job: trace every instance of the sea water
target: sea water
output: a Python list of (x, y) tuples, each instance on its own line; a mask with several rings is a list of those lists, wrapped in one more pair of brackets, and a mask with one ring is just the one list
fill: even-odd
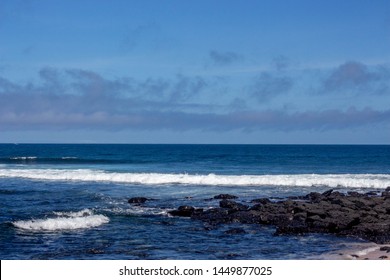
[[(390, 185), (390, 146), (332, 145), (142, 145), (0, 144), (0, 259), (310, 259), (342, 249), (362, 240), (320, 234), (292, 235), (274, 235), (275, 228), (271, 226), (231, 224), (217, 226), (212, 228), (190, 218), (172, 217), (167, 213), (181, 205), (189, 205), (206, 209), (218, 206), (218, 200), (210, 199), (219, 194), (226, 193), (238, 196), (237, 202), (249, 204), (252, 199), (267, 197), (276, 200), (298, 195), (335, 189), (344, 192), (352, 190), (362, 192), (384, 189)], [(136, 205), (127, 203), (129, 198), (140, 196), (150, 198), (145, 204)], [(246, 233), (234, 235), (226, 234), (227, 229), (242, 227)]]

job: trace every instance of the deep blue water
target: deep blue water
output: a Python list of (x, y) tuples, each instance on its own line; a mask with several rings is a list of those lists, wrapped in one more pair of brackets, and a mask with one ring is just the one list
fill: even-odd
[[(390, 146), (240, 145), (98, 145), (0, 144), (0, 259), (296, 259), (315, 258), (322, 254), (345, 248), (349, 243), (357, 240), (326, 235), (273, 236), (274, 228), (260, 225), (225, 225), (209, 230), (200, 222), (185, 218), (170, 217), (166, 212), (181, 205), (190, 205), (207, 208), (219, 205), (218, 201), (208, 199), (220, 193), (229, 193), (239, 196), (238, 200), (247, 203), (254, 198), (267, 197), (280, 198), (336, 188), (342, 191), (357, 190), (362, 192), (390, 187)], [(128, 204), (127, 199), (135, 196), (143, 196), (154, 199), (141, 206)], [(231, 227), (243, 227), (247, 233), (243, 235), (230, 235), (223, 233)]]

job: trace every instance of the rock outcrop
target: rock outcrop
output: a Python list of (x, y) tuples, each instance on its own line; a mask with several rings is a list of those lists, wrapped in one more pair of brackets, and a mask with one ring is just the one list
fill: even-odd
[(176, 210), (170, 212), (171, 215), (189, 217), (213, 226), (224, 223), (238, 223), (272, 225), (276, 227), (276, 234), (330, 233), (342, 236), (352, 236), (382, 244), (390, 241), (390, 187), (384, 191), (364, 193), (353, 192), (343, 193), (332, 190), (321, 193), (313, 192), (303, 196), (274, 201), (267, 198), (261, 198), (252, 201), (250, 206), (230, 200), (238, 197), (226, 194), (214, 197), (216, 199), (221, 199), (219, 207), (206, 210), (194, 208), (190, 206), (183, 206)]

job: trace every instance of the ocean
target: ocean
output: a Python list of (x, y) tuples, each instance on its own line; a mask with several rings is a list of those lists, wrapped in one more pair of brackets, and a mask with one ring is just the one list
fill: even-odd
[[(219, 194), (231, 194), (239, 197), (236, 201), (249, 204), (252, 199), (267, 197), (276, 200), (298, 195), (335, 189), (343, 192), (352, 191), (367, 192), (373, 190), (383, 190), (390, 185), (390, 146), (382, 145), (369, 146), (357, 145), (194, 145), (44, 144), (0, 144), (0, 259), (157, 259), (200, 259), (204, 260), (237, 259), (316, 259), (364, 241), (350, 237), (339, 237), (325, 234), (285, 235), (274, 235), (275, 228), (271, 226), (226, 224), (211, 228), (207, 227), (200, 221), (187, 218), (170, 216), (168, 212), (184, 204), (206, 209), (218, 206), (219, 201), (211, 198)], [(150, 199), (143, 204), (128, 204), (130, 197), (145, 197)], [(225, 234), (228, 230), (237, 227), (245, 228), (245, 234)]]

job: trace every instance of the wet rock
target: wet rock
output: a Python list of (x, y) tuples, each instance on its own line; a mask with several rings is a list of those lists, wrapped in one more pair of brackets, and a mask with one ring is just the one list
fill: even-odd
[(195, 211), (191, 217), (193, 219), (201, 220), (211, 225), (213, 225), (225, 223), (229, 223), (232, 221), (232, 217), (228, 214), (230, 214), (228, 209), (220, 208), (213, 208), (208, 210), (197, 213)]
[(380, 248), (380, 251), (383, 251), (390, 252), (390, 246), (384, 246)]
[(348, 196), (355, 197), (362, 197), (365, 195), (360, 193), (359, 193), (355, 191), (349, 191), (347, 192)]
[(266, 220), (265, 215), (258, 211), (248, 210), (250, 211), (241, 211), (235, 212), (230, 215), (231, 217), (231, 221), (234, 222), (246, 224), (266, 224)]
[(312, 192), (297, 199), (288, 198), (283, 200), (273, 201), (266, 199), (254, 200), (255, 205), (251, 207), (231, 200), (235, 196), (227, 195), (216, 196), (220, 201), (219, 207), (200, 212), (189, 205), (174, 211), (181, 211), (179, 215), (202, 221), (209, 226), (215, 227), (220, 224), (233, 223), (255, 224), (272, 225), (276, 227), (276, 234), (330, 233), (345, 236), (354, 236), (382, 244), (390, 242), (390, 201), (385, 194), (372, 196), (355, 192), (346, 194), (331, 190), (321, 193)]
[(387, 199), (390, 199), (390, 191), (386, 191), (382, 192), (382, 195), (381, 196)]
[(146, 201), (150, 199), (143, 197), (132, 197), (134, 198), (130, 198), (128, 201), (128, 203), (135, 204), (142, 204), (146, 202)]
[(215, 196), (214, 195), (214, 199), (237, 199), (238, 197), (233, 195), (227, 194), (220, 194)]
[(221, 200), (219, 204), (221, 208), (225, 208), (230, 209), (234, 211), (243, 211), (248, 209), (249, 207), (249, 206), (239, 203), (238, 203), (234, 201), (223, 199), (225, 200)]
[(173, 216), (187, 217), (191, 217), (194, 212), (195, 212), (195, 208), (194, 207), (185, 205), (186, 206), (181, 206), (176, 210), (169, 211), (168, 213)]
[(326, 197), (330, 195), (334, 190), (332, 189), (327, 191), (326, 191), (322, 193), (323, 194), (321, 195)]
[(305, 196), (306, 200), (307, 199), (314, 202), (318, 202), (323, 198), (322, 194), (316, 192), (312, 192)]
[(266, 198), (258, 198), (260, 199), (255, 199), (251, 201), (252, 203), (265, 204), (270, 203), (271, 201), (270, 199)]
[(378, 192), (376, 191), (368, 191), (370, 192), (366, 192), (365, 195), (370, 196), (377, 196), (378, 194)]

